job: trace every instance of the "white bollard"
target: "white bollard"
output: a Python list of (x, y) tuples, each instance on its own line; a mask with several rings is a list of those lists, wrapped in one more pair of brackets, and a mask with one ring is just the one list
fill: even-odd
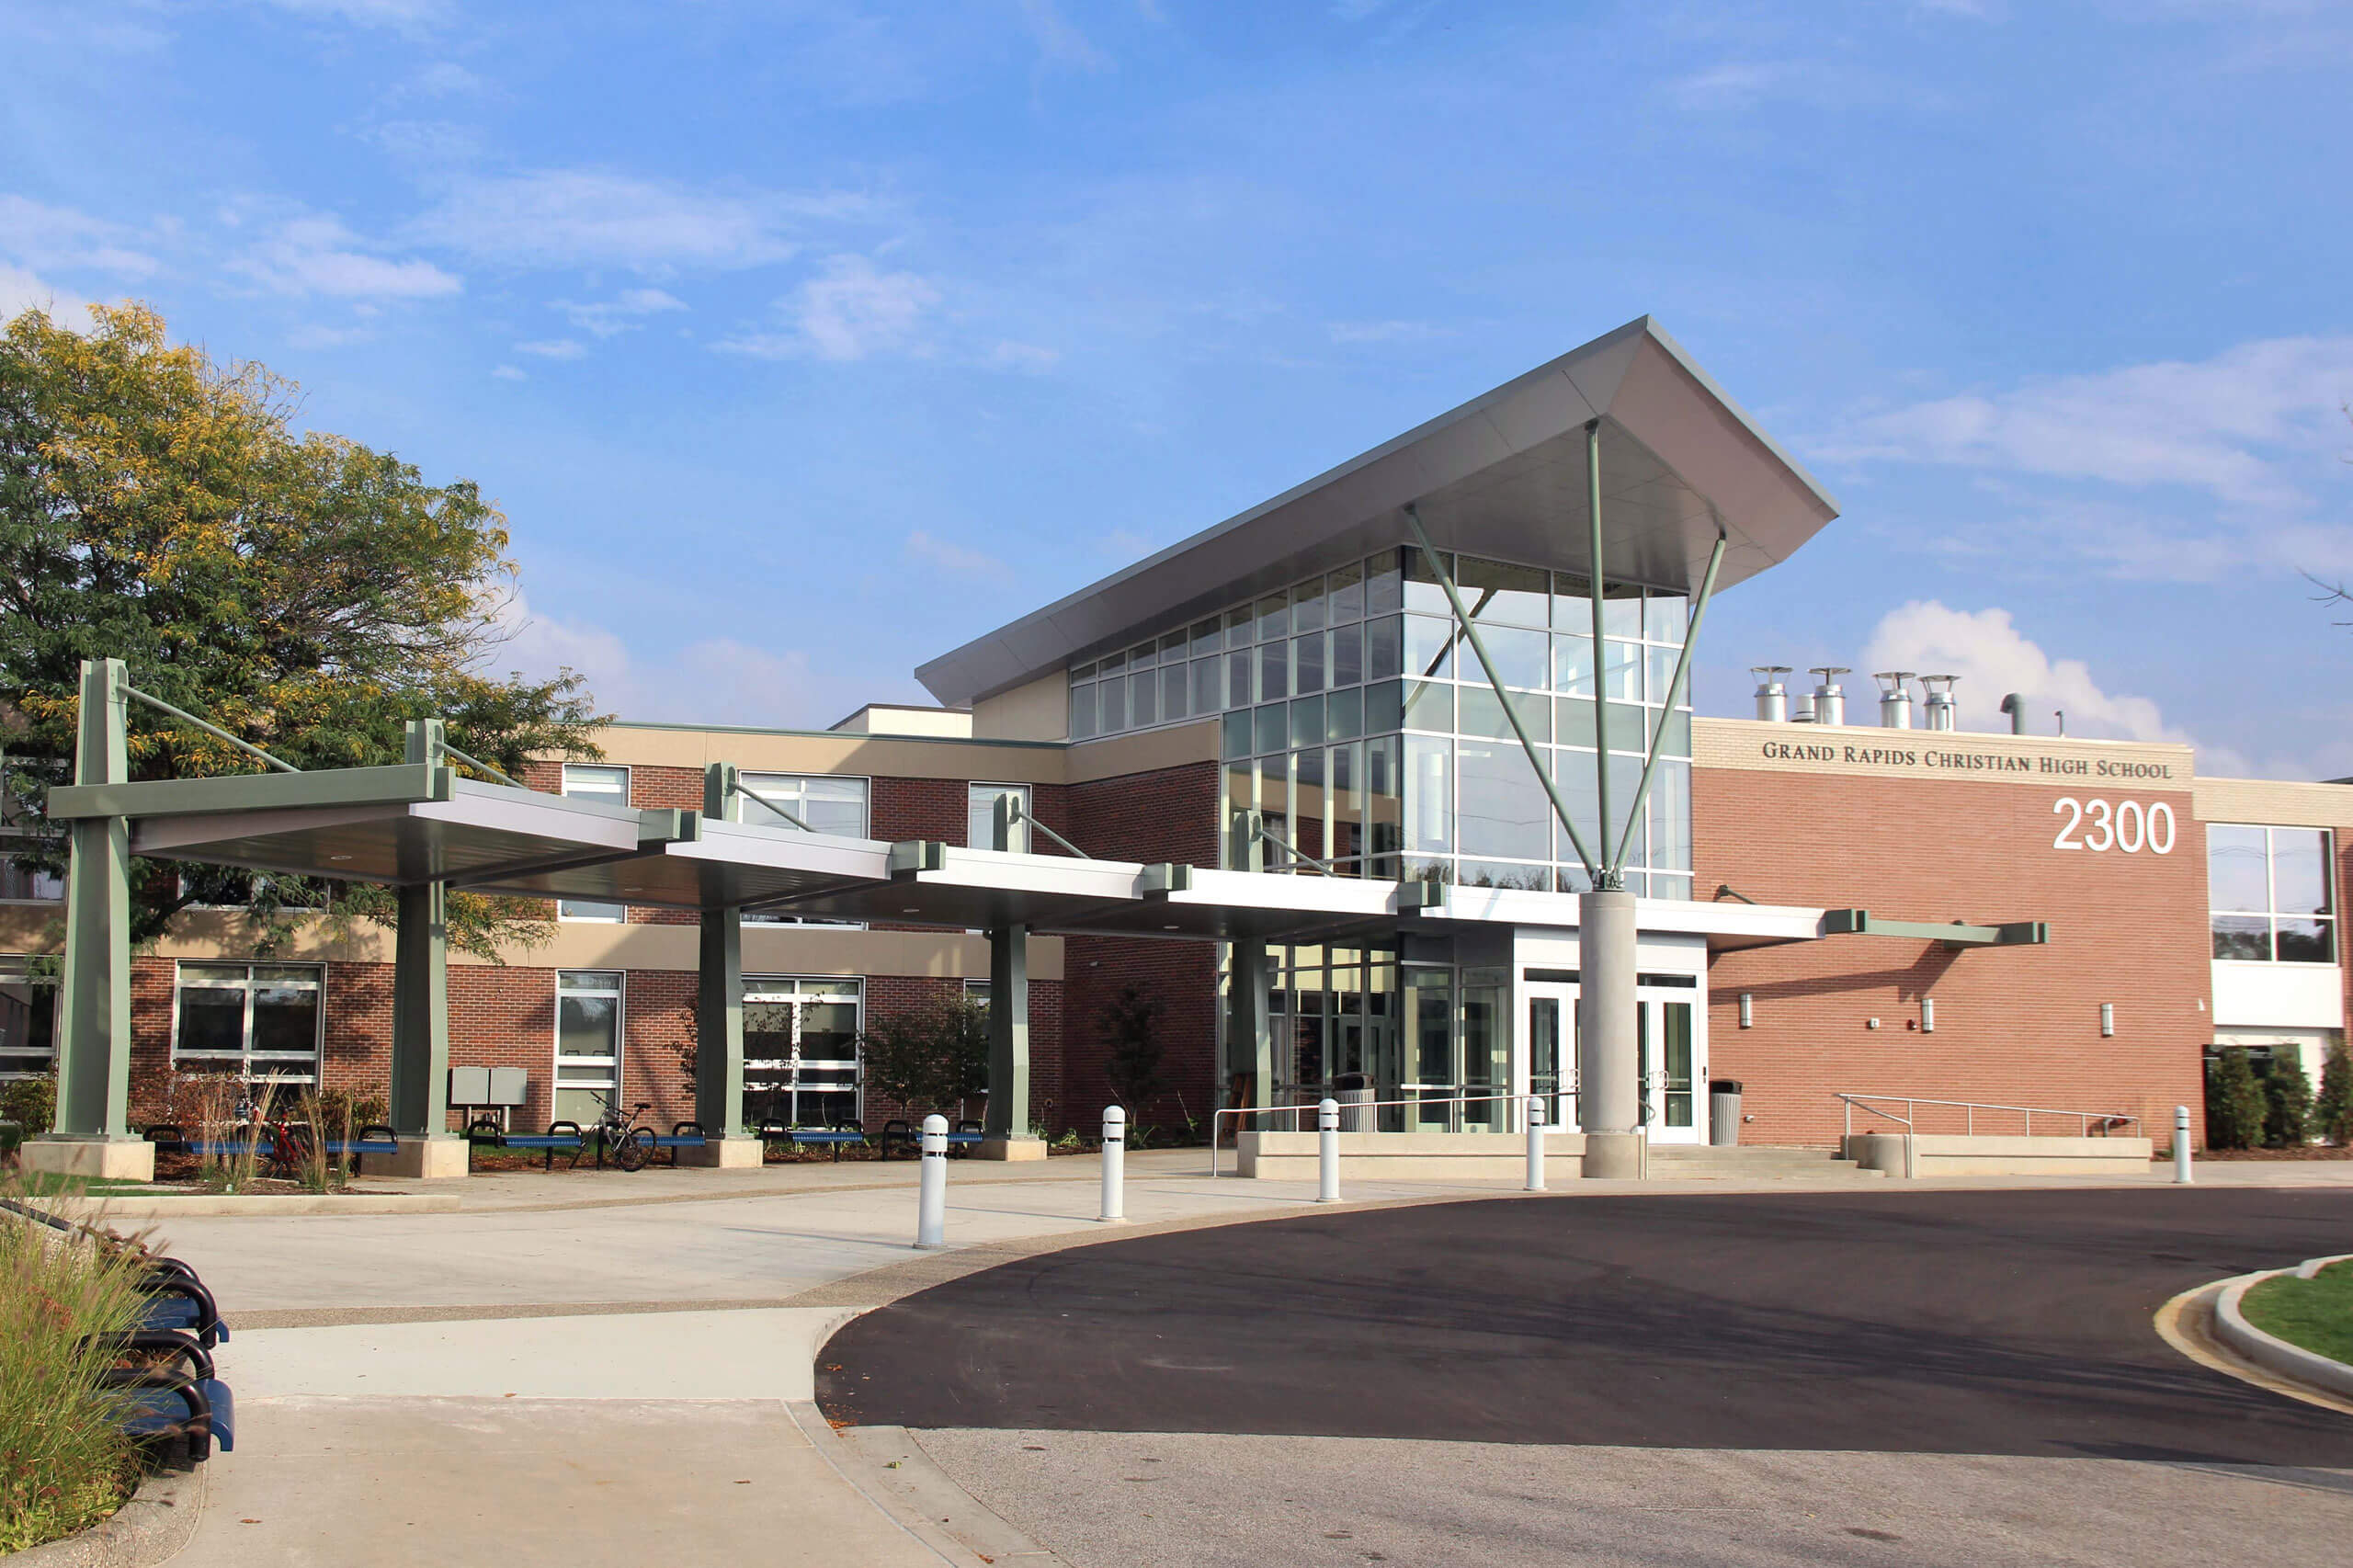
[(926, 1249), (945, 1246), (944, 1230), (948, 1122), (942, 1115), (928, 1115), (921, 1125), (918, 1227), (915, 1247)]
[(1526, 1160), (1527, 1164), (1525, 1190), (1531, 1192), (1546, 1191), (1543, 1106), (1543, 1097), (1530, 1095), (1526, 1101), (1527, 1119)]
[(2186, 1185), (2194, 1183), (2189, 1134), (2189, 1111), (2188, 1106), (2177, 1106), (2174, 1121), (2173, 1162), (2174, 1165), (2173, 1180), (2176, 1184)]
[(1336, 1098), (1326, 1097), (1320, 1101), (1317, 1110), (1319, 1165), (1319, 1202), (1336, 1202), (1340, 1200), (1339, 1181), (1339, 1107)]
[(1123, 1222), (1123, 1176), (1125, 1114), (1122, 1108), (1115, 1104), (1104, 1108), (1101, 1128), (1101, 1211), (1098, 1218), (1101, 1222)]

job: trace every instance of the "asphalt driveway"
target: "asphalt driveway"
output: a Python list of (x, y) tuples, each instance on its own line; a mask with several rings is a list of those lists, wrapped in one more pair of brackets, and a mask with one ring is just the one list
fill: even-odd
[(2155, 1335), (2151, 1315), (2171, 1295), (2222, 1276), (2353, 1248), (2353, 1191), (2158, 1188), (1547, 1198), (1354, 1212), (1154, 1236), (1046, 1255), (955, 1280), (866, 1316), (832, 1341), (819, 1372), (819, 1401), (835, 1420), (915, 1427), (1207, 1433), (1716, 1449), (1836, 1449), (2353, 1468), (2353, 1420), (2264, 1392), (2183, 1359)]

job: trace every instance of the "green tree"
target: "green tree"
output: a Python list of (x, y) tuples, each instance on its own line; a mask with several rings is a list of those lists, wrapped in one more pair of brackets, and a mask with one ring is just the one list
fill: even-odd
[(989, 1010), (986, 1002), (961, 996), (906, 1012), (870, 1017), (860, 1041), (865, 1085), (911, 1111), (951, 1111), (988, 1089)]
[(1131, 1109), (1147, 1101), (1165, 1084), (1161, 1073), (1165, 1046), (1158, 1032), (1165, 1004), (1135, 984), (1124, 985), (1102, 1008), (1099, 1024), (1108, 1050), (1106, 1075), (1113, 1093), (1123, 1108)]
[(2312, 1085), (2297, 1051), (2275, 1055), (2262, 1082), (2266, 1103), (2262, 1137), (2267, 1147), (2282, 1148), (2301, 1147), (2309, 1142), (2313, 1098)]
[(2331, 1045), (2325, 1062), (2320, 1090), (2314, 1106), (2314, 1131), (2327, 1141), (2341, 1147), (2353, 1143), (2353, 1056), (2342, 1041)]
[[(337, 436), (294, 430), (295, 387), (256, 363), (216, 364), (200, 347), (170, 343), (160, 316), (136, 304), (95, 308), (91, 331), (76, 334), (35, 310), (11, 319), (0, 335), (0, 721), (5, 727), (6, 812), (35, 830), (16, 858), (25, 867), (63, 870), (63, 838), (40, 828), (44, 790), (71, 778), (81, 660), (120, 657), (136, 685), (309, 770), (400, 761), (405, 720), (442, 716), (454, 744), (512, 773), (530, 756), (595, 756), (588, 732), (599, 722), (575, 675), (539, 682), (494, 673), (514, 575), (504, 517), (467, 480), (429, 484), (413, 465)], [(242, 904), (266, 949), (322, 892), (304, 883), (195, 866), (135, 867), (134, 940), (153, 940), (189, 904)], [(129, 725), (133, 778), (154, 778), (251, 771), (250, 758), (136, 704)], [(452, 943), (493, 959), (499, 942), (529, 946), (553, 934), (543, 903), (459, 893), (449, 903)], [(350, 889), (335, 918), (392, 921), (392, 898), (382, 890)]]
[(2245, 1047), (2220, 1048), (2209, 1063), (2206, 1079), (2207, 1142), (2213, 1149), (2247, 1149), (2259, 1145), (2268, 1108), (2267, 1096), (2254, 1073)]

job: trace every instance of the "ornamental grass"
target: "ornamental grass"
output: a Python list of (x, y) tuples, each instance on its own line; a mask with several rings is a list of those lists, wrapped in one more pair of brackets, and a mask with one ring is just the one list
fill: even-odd
[[(0, 1554), (84, 1531), (113, 1513), (135, 1487), (140, 1470), (137, 1448), (121, 1429), (124, 1395), (101, 1388), (101, 1377), (118, 1359), (105, 1337), (129, 1330), (139, 1313), (142, 1249), (59, 1231), (0, 1208)], [(71, 1200), (45, 1199), (50, 1211), (86, 1220)], [(26, 1202), (20, 1184), (0, 1188), (0, 1198)]]

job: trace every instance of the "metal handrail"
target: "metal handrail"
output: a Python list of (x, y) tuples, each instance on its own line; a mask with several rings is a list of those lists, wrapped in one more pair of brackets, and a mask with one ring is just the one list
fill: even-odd
[[(2079, 1124), (2078, 1136), (2090, 1136), (2089, 1124), (2096, 1119), (2102, 1123), (2102, 1136), (2112, 1127), (2122, 1124), (2140, 1125), (2142, 1118), (2120, 1112), (2090, 1112), (2053, 1108), (2029, 1107), (1982, 1102), (1965, 1102), (1893, 1095), (1859, 1095), (1834, 1091), (1834, 1096), (1844, 1103), (1845, 1136), (1853, 1136), (1852, 1115), (1858, 1108), (1902, 1126), (1909, 1132), (1915, 1131), (1916, 1107), (1927, 1106), (1964, 1109), (1965, 1135), (1974, 1136), (1974, 1112), (1980, 1109), (2023, 1115), (2026, 1136), (2033, 1136), (2032, 1117), (2037, 1114), (2077, 1118)], [(1903, 1117), (1863, 1102), (1871, 1100), (1904, 1104), (1906, 1113)]]
[[(1523, 1102), (1534, 1096), (1529, 1094), (1506, 1094), (1490, 1096), (1342, 1102), (1343, 1112), (1398, 1106), (1466, 1105), (1474, 1103)], [(1218, 1126), (1220, 1118), (1253, 1115), (1287, 1115), (1300, 1117), (1319, 1110), (1320, 1101), (1316, 1104), (1217, 1108), (1212, 1115), (1209, 1176), (1218, 1176)], [(1292, 1131), (1307, 1131), (1295, 1127)]]

